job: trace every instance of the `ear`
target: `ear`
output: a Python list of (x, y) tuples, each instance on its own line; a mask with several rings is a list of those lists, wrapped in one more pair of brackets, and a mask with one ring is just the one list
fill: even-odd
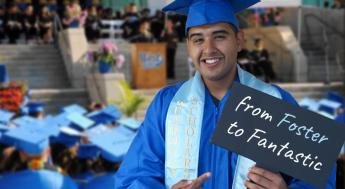
[(244, 32), (241, 30), (240, 30), (236, 33), (237, 45), (238, 49), (236, 50), (239, 52), (241, 51), (244, 45), (245, 40), (244, 39)]

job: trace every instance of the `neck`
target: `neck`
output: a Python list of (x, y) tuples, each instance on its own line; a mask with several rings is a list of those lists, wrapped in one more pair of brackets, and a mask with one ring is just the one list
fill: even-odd
[(232, 69), (228, 76), (220, 80), (213, 81), (204, 79), (204, 82), (206, 86), (209, 90), (212, 95), (213, 96), (219, 100), (220, 100), (224, 97), (228, 90), (230, 86), (231, 86), (235, 79), (236, 71), (237, 73), (237, 69), (235, 66), (235, 69)]

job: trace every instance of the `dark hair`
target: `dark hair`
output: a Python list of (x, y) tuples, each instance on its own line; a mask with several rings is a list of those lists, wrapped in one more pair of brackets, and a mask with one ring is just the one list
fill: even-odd
[(7, 158), (3, 160), (2, 165), (0, 167), (0, 172), (6, 173), (7, 172), (13, 172), (23, 170), (27, 168), (27, 164), (26, 163), (21, 161), (19, 153), (20, 152), (16, 150), (12, 152)]
[(254, 40), (254, 44), (257, 45), (262, 41), (260, 38), (257, 38)]
[(105, 172), (112, 172), (116, 171), (115, 172), (119, 169), (120, 165), (120, 163), (115, 163), (107, 160), (102, 157), (100, 157), (100, 161), (102, 162), (102, 166)]

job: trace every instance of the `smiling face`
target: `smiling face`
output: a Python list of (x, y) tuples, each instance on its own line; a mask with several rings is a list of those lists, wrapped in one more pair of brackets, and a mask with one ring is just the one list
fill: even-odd
[(237, 54), (241, 49), (241, 47), (243, 36), (241, 32), (235, 32), (231, 25), (224, 23), (218, 23), (216, 24), (212, 24), (195, 27), (192, 27), (188, 32), (187, 42), (188, 50), (190, 56), (196, 68), (201, 74), (205, 82), (226, 81), (232, 81), (234, 77), (236, 72)]

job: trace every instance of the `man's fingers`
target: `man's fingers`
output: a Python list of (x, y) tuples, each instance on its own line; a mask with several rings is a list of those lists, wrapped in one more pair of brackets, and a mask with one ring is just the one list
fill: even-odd
[(272, 186), (273, 182), (270, 180), (260, 175), (250, 172), (248, 175), (248, 178), (254, 183), (258, 185), (262, 186), (266, 188), (270, 188)]
[(251, 189), (265, 189), (265, 188), (255, 183), (251, 182), (247, 180), (244, 182), (244, 186), (245, 184), (246, 188)]
[(251, 173), (252, 173), (263, 176), (264, 177), (269, 180), (273, 181), (279, 179), (279, 175), (277, 174), (264, 169), (254, 166), (255, 167), (253, 167), (248, 171)]
[(182, 180), (180, 181), (174, 185), (173, 184), (172, 189), (178, 189), (185, 188), (189, 186), (193, 183), (191, 180)]
[(212, 173), (208, 172), (203, 174), (193, 181), (193, 188), (198, 188), (212, 175), (210, 174)]

